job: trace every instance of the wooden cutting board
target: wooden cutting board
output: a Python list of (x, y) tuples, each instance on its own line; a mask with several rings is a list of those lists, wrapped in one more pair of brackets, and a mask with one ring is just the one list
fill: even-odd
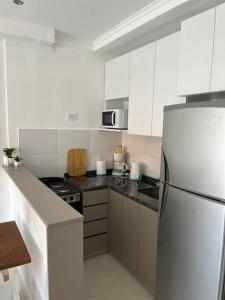
[(85, 149), (71, 149), (69, 151), (68, 149), (67, 162), (68, 175), (71, 176), (79, 176), (86, 175), (87, 171), (87, 153)]

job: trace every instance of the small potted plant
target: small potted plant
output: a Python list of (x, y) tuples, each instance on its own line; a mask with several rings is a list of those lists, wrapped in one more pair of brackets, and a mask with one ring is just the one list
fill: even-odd
[(21, 167), (21, 163), (22, 159), (18, 154), (14, 159), (14, 167), (16, 168), (20, 168)]
[(13, 156), (13, 152), (17, 149), (13, 148), (4, 148), (3, 151), (3, 165), (6, 166), (13, 165), (14, 160)]

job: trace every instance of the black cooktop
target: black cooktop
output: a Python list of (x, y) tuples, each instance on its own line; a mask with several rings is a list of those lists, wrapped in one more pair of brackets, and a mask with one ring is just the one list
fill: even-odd
[(81, 191), (77, 188), (64, 181), (64, 178), (56, 177), (47, 177), (43, 178), (39, 178), (39, 180), (42, 182), (52, 190), (58, 195), (61, 197), (65, 195), (75, 194)]

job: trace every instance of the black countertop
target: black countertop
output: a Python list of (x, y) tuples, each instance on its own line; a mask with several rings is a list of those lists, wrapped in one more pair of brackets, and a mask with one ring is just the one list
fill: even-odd
[(106, 188), (110, 187), (112, 189), (138, 202), (139, 203), (156, 211), (158, 211), (159, 202), (158, 199), (153, 198), (143, 194), (138, 190), (143, 190), (155, 187), (154, 186), (141, 180), (142, 181), (133, 181), (126, 178), (117, 177), (109, 175), (101, 176), (89, 176), (71, 177), (65, 174), (65, 180), (69, 183), (82, 191), (88, 191)]

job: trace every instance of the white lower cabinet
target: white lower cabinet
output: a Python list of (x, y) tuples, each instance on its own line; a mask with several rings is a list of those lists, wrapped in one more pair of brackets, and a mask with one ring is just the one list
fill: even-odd
[(126, 266), (129, 271), (133, 274), (150, 290), (154, 292), (155, 288), (156, 272), (156, 259), (157, 239), (158, 217), (158, 213), (147, 207), (146, 207), (127, 197), (123, 196), (120, 193), (110, 190), (109, 207), (109, 250), (114, 256), (120, 260), (122, 264)]

